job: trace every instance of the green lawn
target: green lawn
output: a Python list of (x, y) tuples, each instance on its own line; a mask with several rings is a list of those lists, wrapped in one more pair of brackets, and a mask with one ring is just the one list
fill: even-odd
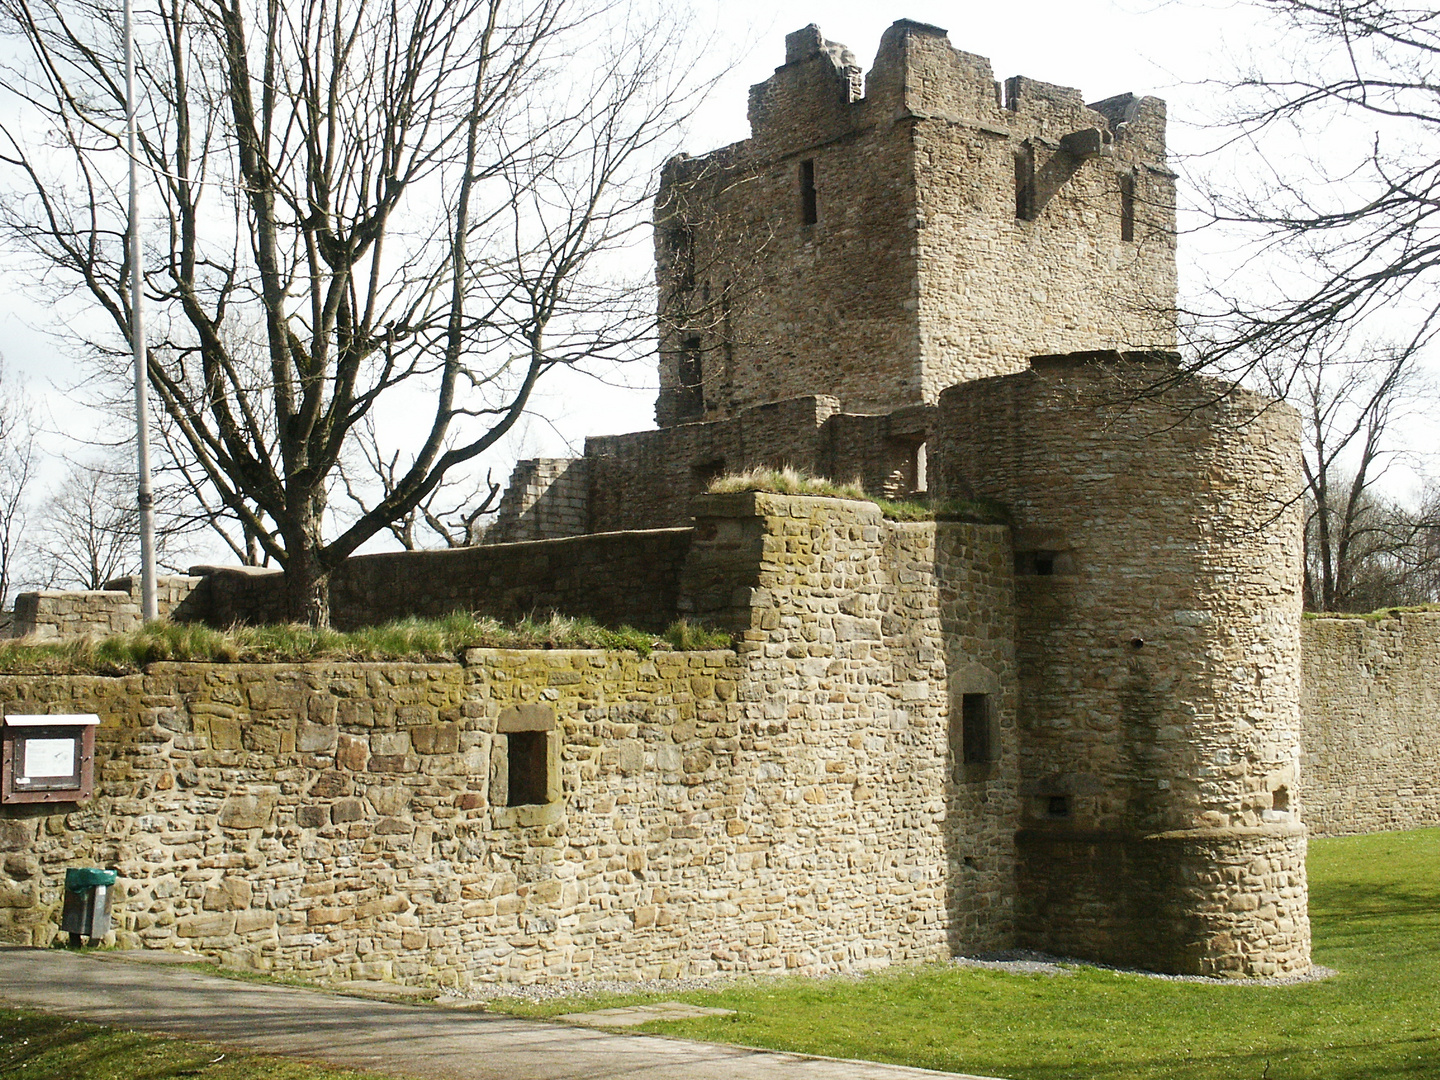
[[(695, 1038), (1028, 1080), (1170, 1078), (1270, 1080), (1361, 1080), (1440, 1077), (1440, 829), (1311, 841), (1309, 867), (1315, 961), (1339, 972), (1325, 981), (1282, 987), (1175, 983), (1086, 968), (1066, 976), (1025, 976), (937, 965), (866, 978), (740, 984), (716, 991), (660, 996), (738, 1010), (734, 1017), (654, 1024), (642, 1029)], [(492, 1006), (530, 1015), (549, 1015), (587, 1007), (572, 999), (539, 1007), (493, 1002)], [(594, 1007), (645, 999), (608, 997)]]
[(305, 1063), (240, 1052), (203, 1043), (147, 1035), (26, 1011), (0, 1008), (0, 1077), (22, 1080), (175, 1080), (198, 1077), (208, 1080), (375, 1080), (374, 1075), (319, 1067)]

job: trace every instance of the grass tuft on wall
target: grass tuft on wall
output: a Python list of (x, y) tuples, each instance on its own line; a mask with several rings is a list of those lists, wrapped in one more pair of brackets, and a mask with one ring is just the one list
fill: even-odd
[(710, 495), (749, 492), (838, 498), (871, 501), (879, 506), (885, 518), (899, 522), (954, 521), (987, 524), (1009, 524), (1011, 519), (1007, 507), (995, 500), (950, 498), (932, 501), (922, 495), (904, 500), (891, 500), (868, 495), (858, 482), (842, 483), (787, 467), (783, 469), (760, 468), (725, 475), (714, 479), (706, 490)]
[(36, 644), (21, 640), (0, 643), (0, 672), (128, 674), (163, 661), (221, 663), (300, 663), (322, 661), (368, 661), (453, 662), (464, 649), (476, 647), (519, 649), (601, 649), (648, 654), (655, 650), (693, 651), (731, 648), (731, 636), (682, 619), (658, 636), (626, 626), (610, 629), (590, 619), (553, 615), (508, 623), (460, 612), (438, 619), (410, 618), (349, 632), (290, 623), (254, 627), (238, 626), (223, 631), (197, 624), (157, 622), (133, 632), (106, 638)]

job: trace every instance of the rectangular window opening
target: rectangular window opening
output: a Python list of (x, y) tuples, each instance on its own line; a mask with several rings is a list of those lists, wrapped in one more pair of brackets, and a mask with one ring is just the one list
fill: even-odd
[(800, 162), (800, 183), (802, 223), (806, 225), (815, 225), (818, 221), (818, 201), (815, 183), (815, 164), (813, 159), (807, 159)]
[(989, 703), (989, 694), (977, 694), (962, 695), (962, 724), (963, 760), (966, 765), (992, 763), (996, 758)]
[(1020, 220), (1035, 220), (1035, 158), (1034, 149), (1026, 144), (1016, 151), (1014, 160), (1015, 176), (1015, 217)]
[(1061, 819), (1070, 817), (1070, 808), (1069, 797), (1064, 795), (1052, 795), (1047, 798), (1047, 816), (1053, 819)]
[(541, 805), (548, 802), (549, 776), (548, 733), (544, 731), (519, 731), (506, 734), (508, 773), (508, 806)]
[(1135, 178), (1130, 175), (1121, 175), (1120, 180), (1120, 226), (1121, 238), (1123, 242), (1130, 242), (1134, 240), (1135, 219)]
[[(1064, 571), (1061, 564), (1062, 556), (1060, 552), (1045, 550), (1031, 550), (1015, 552), (1015, 572), (1017, 576), (1053, 576)], [(1067, 558), (1062, 560), (1067, 563), (1071, 561)]]
[(699, 416), (704, 409), (702, 339), (696, 335), (685, 339), (681, 348), (678, 367), (678, 414), (683, 417)]

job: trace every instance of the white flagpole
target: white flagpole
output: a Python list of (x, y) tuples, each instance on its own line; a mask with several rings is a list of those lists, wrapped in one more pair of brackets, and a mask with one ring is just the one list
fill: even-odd
[(139, 516), (141, 552), (142, 606), (144, 622), (158, 619), (155, 564), (154, 516), (148, 433), (148, 386), (143, 317), (143, 283), (138, 204), (138, 173), (137, 100), (135, 90), (135, 56), (132, 29), (132, 0), (124, 0), (124, 32), (127, 134), (129, 162), (128, 237), (131, 275), (131, 342), (133, 355), (137, 433), (137, 505)]

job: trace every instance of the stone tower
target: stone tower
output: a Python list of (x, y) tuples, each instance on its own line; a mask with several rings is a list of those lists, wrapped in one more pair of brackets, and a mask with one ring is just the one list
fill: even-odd
[(1058, 953), (1188, 973), (1263, 975), (1305, 970), (1309, 963), (1304, 830), (1297, 793), (1300, 765), (1300, 629), (1299, 416), (1289, 407), (1215, 379), (1174, 380), (1173, 356), (1095, 353), (1035, 358), (1023, 373), (957, 385), (941, 393), (932, 458), (937, 492), (1003, 501), (1012, 518), (1021, 807), (1016, 838), (1016, 943)]
[(1081, 350), (1165, 347), (1174, 342), (1174, 177), (1165, 164), (1164, 102), (1124, 95), (1087, 106), (1078, 91), (1018, 77), (997, 84), (987, 59), (953, 49), (942, 29), (902, 19), (885, 32), (868, 79), (845, 47), (825, 40), (814, 25), (787, 36), (785, 64), (749, 95), (751, 138), (700, 158), (676, 157), (665, 169), (656, 206), (657, 277), (661, 300), (659, 426), (729, 418), (754, 405), (818, 392), (833, 395), (844, 413), (877, 413), (936, 401), (941, 390), (958, 382), (1022, 370), (1030, 355)]

